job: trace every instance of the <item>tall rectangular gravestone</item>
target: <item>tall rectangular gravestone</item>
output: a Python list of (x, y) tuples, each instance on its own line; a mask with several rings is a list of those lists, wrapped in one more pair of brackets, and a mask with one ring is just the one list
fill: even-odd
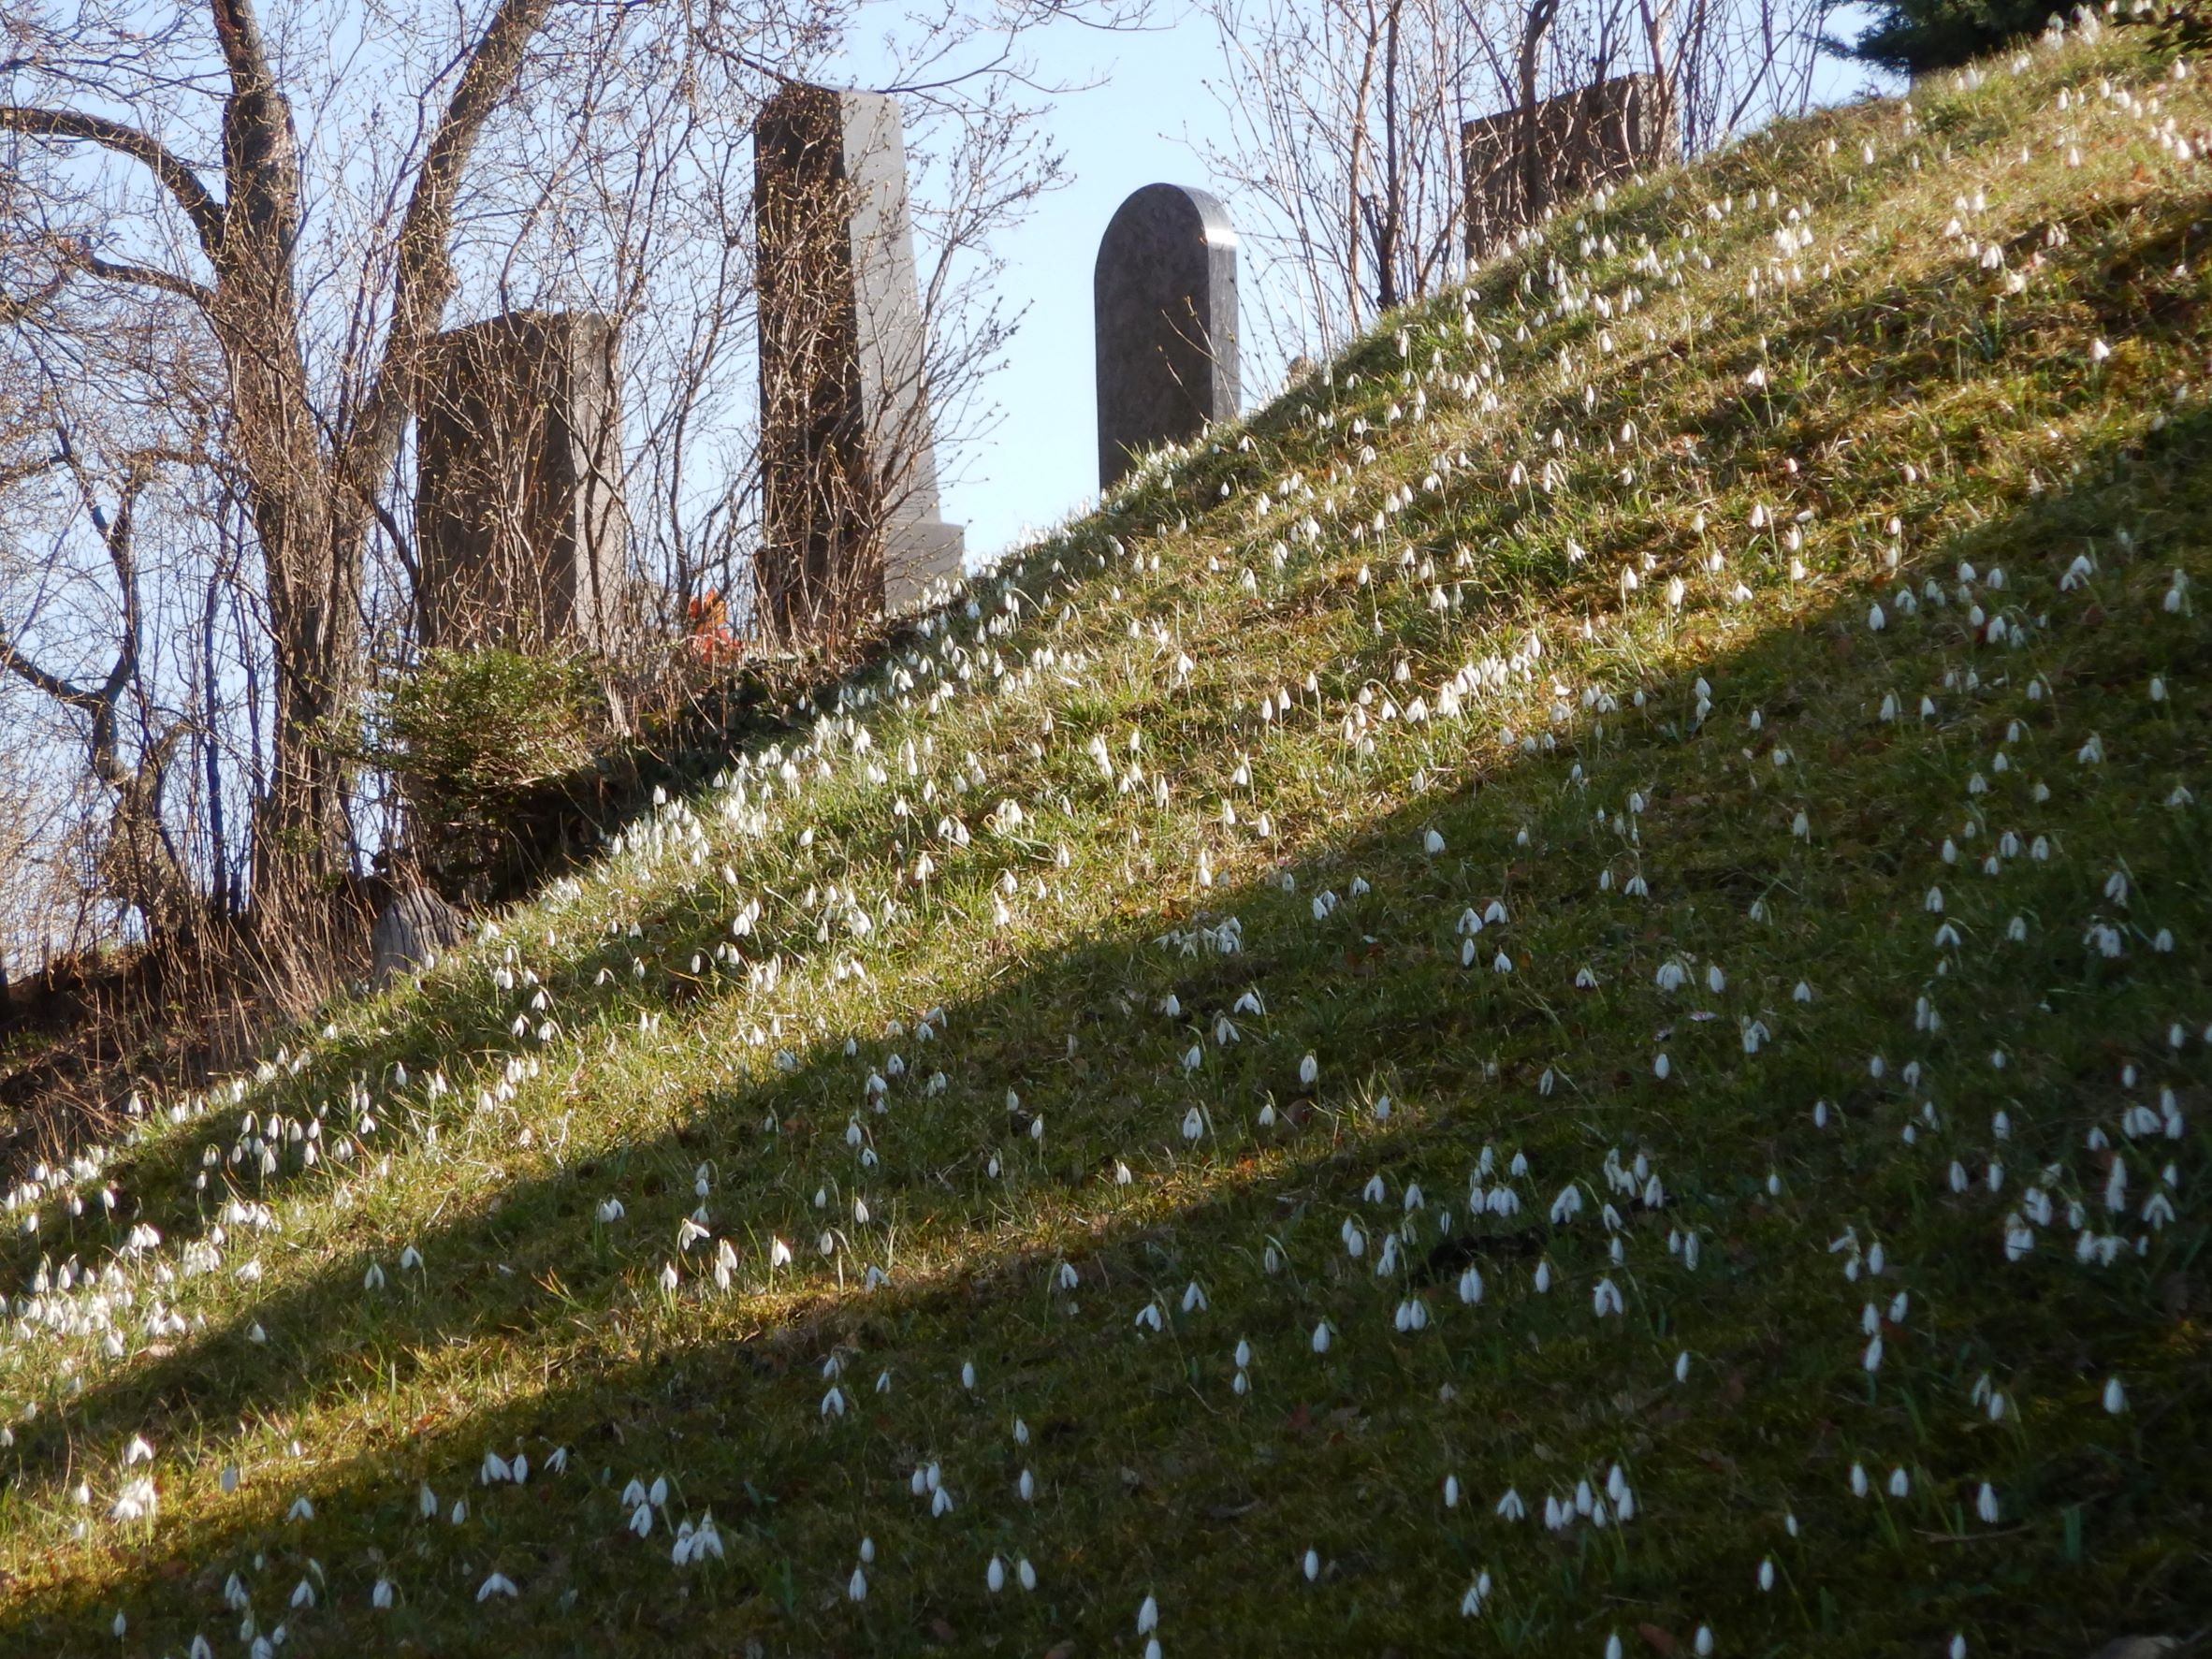
[[(1461, 130), (1466, 196), (1466, 242), (1470, 258), (1481, 259), (1501, 249), (1516, 232), (1536, 220), (1549, 203), (1584, 194), (1597, 185), (1661, 162), (1671, 154), (1672, 137), (1663, 81), (1652, 74), (1634, 74), (1580, 88), (1537, 103), (1532, 124), (1525, 109), (1509, 110), (1465, 124)], [(1534, 133), (1535, 192), (1530, 191), (1530, 135)]]
[(1237, 237), (1223, 205), (1206, 191), (1157, 182), (1133, 193), (1116, 211), (1101, 240), (1094, 271), (1099, 473), (1101, 493), (1127, 475), (1137, 455), (1165, 443), (1188, 441), (1215, 422), (1234, 418), (1238, 409)]
[(508, 313), (438, 335), (429, 354), (416, 432), (417, 622), (425, 646), (466, 648), (498, 643), (523, 650), (612, 648), (624, 612), (626, 544), (616, 327), (608, 318), (591, 314), (529, 311)]
[(755, 125), (764, 527), (755, 570), (759, 619), (773, 634), (790, 641), (848, 633), (875, 614), (910, 608), (961, 571), (963, 531), (941, 521), (925, 363), (926, 329), (917, 287), (899, 107), (888, 96), (793, 83), (767, 103)]

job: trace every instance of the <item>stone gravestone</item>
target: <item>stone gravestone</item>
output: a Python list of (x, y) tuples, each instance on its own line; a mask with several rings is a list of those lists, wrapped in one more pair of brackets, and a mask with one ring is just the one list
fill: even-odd
[(626, 545), (616, 328), (607, 318), (587, 313), (517, 312), (443, 333), (430, 347), (417, 427), (418, 632), (425, 646), (612, 648), (622, 618)]
[(1129, 472), (1134, 456), (1164, 443), (1187, 441), (1211, 423), (1233, 418), (1238, 410), (1237, 236), (1220, 201), (1201, 190), (1157, 182), (1133, 193), (1116, 211), (1101, 240), (1093, 275), (1099, 481), (1102, 493)]
[(908, 609), (960, 573), (962, 528), (941, 522), (925, 363), (925, 324), (917, 286), (899, 108), (893, 97), (793, 83), (768, 101), (755, 125), (764, 527), (755, 573), (760, 618), (776, 635), (791, 640), (845, 632), (877, 613)]
[(467, 924), (461, 913), (432, 891), (419, 887), (406, 887), (395, 893), (376, 917), (371, 931), (371, 985), (381, 986), (395, 974), (434, 965), (438, 953), (460, 944), (467, 937)]
[(1467, 210), (1467, 247), (1470, 258), (1482, 259), (1505, 245), (1515, 233), (1539, 217), (1545, 203), (1581, 195), (1595, 186), (1666, 159), (1672, 145), (1662, 81), (1647, 73), (1609, 80), (1545, 100), (1535, 107), (1535, 148), (1543, 195), (1532, 205), (1527, 189), (1525, 113), (1518, 109), (1464, 124), (1462, 134)]

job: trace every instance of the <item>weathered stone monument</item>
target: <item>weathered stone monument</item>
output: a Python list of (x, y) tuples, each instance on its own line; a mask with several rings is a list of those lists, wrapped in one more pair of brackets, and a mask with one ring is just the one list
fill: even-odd
[(941, 521), (925, 363), (925, 321), (918, 295), (899, 107), (888, 96), (793, 83), (766, 104), (755, 125), (764, 525), (755, 569), (759, 620), (779, 638), (795, 639), (846, 632), (876, 612), (906, 609), (961, 569), (963, 531)]
[(1164, 443), (1187, 441), (1214, 422), (1233, 418), (1238, 409), (1237, 237), (1222, 204), (1205, 191), (1158, 182), (1134, 192), (1116, 211), (1101, 240), (1093, 275), (1099, 481), (1103, 492), (1128, 473), (1134, 456)]
[(381, 910), (371, 927), (371, 986), (382, 986), (394, 975), (434, 965), (439, 953), (460, 944), (467, 938), (467, 924), (460, 912), (427, 887), (412, 886), (397, 891)]
[(1462, 135), (1467, 211), (1466, 243), (1470, 258), (1485, 258), (1539, 216), (1546, 206), (1669, 158), (1674, 143), (1663, 82), (1653, 74), (1637, 74), (1609, 80), (1539, 102), (1534, 110), (1535, 193), (1530, 191), (1527, 111), (1516, 109), (1463, 124)]
[(607, 318), (589, 314), (519, 311), (441, 334), (429, 352), (417, 426), (418, 632), (425, 646), (607, 649), (613, 645), (622, 612), (626, 546), (616, 327)]

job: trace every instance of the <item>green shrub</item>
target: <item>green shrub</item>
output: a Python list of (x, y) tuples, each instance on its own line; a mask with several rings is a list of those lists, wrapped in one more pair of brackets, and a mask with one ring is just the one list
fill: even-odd
[(505, 648), (430, 650), (414, 668), (395, 675), (369, 699), (362, 759), (392, 775), (400, 784), (409, 816), (406, 839), (417, 863), (457, 895), (498, 884), (507, 864), (529, 844), (529, 830), (547, 796), (593, 765), (606, 725), (604, 699), (590, 668), (575, 662), (530, 656)]

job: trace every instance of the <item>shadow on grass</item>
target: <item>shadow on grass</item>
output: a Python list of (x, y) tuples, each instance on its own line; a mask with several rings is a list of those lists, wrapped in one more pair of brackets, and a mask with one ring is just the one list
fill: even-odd
[[(1788, 1289), (1828, 1265), (1788, 1266), (1817, 1215), (1767, 1196), (1740, 1165), (1745, 1149), (1780, 1143), (1817, 1092), (1872, 1125), (1903, 1109), (1872, 1084), (1835, 1095), (1837, 1045), (1901, 1027), (1927, 956), (1900, 861), (1939, 828), (1957, 766), (1857, 715), (1830, 721), (1828, 795), (1837, 809), (1816, 870), (1769, 823), (1782, 806), (1729, 772), (1734, 737), (1715, 731), (1669, 748), (1643, 822), (1680, 894), (1644, 911), (1595, 900), (1556, 915), (1567, 950), (1656, 959), (1738, 918), (1753, 897), (1879, 884), (1890, 903), (1804, 918), (1806, 959), (1857, 969), (1911, 963), (1786, 1026), (1754, 1068), (1726, 1020), (1671, 1039), (1695, 1101), (1651, 1079), (1648, 994), (1625, 982), (1577, 996), (1561, 963), (1501, 975), (1461, 968), (1451, 923), (1463, 904), (1542, 888), (1536, 851), (1501, 870), (1417, 851), (1432, 825), (1455, 848), (1504, 844), (1486, 790), (1548, 813), (1545, 841), (1564, 849), (1587, 808), (1526, 763), (1302, 850), (1298, 894), (1261, 884), (1211, 895), (1210, 911), (1244, 919), (1250, 953), (1185, 958), (1147, 943), (1163, 915), (1028, 961), (949, 1009), (931, 1063), (966, 1081), (931, 1103), (910, 1076), (875, 1128), (924, 1144), (865, 1178), (868, 1201), (938, 1265), (870, 1294), (839, 1294), (818, 1264), (751, 1330), (680, 1292), (695, 1340), (637, 1319), (700, 1161), (744, 1172), (711, 1201), (735, 1229), (812, 1231), (802, 1188), (852, 1168), (840, 1124), (877, 1055), (820, 1042), (769, 1086), (692, 1095), (664, 1133), (503, 1189), (497, 1208), (451, 1217), (419, 1239), (436, 1293), (363, 1297), (362, 1273), (400, 1242), (355, 1255), (107, 1381), (21, 1438), (12, 1499), (53, 1493), (84, 1447), (253, 1419), (273, 1424), (359, 1396), (362, 1448), (298, 1484), (260, 1470), (226, 1523), (196, 1527), (178, 1555), (159, 1534), (113, 1587), (65, 1583), (15, 1598), (0, 1622), (7, 1645), (74, 1647), (109, 1600), (158, 1608), (170, 1640), (181, 1594), (213, 1617), (220, 1576), (267, 1552), (286, 1576), (312, 1553), (342, 1581), (324, 1615), (342, 1641), (367, 1639), (366, 1581), (388, 1567), (410, 1595), (388, 1632), (441, 1651), (562, 1652), (756, 1636), (813, 1652), (910, 1646), (936, 1620), (959, 1642), (999, 1619), (981, 1575), (904, 1496), (905, 1470), (947, 1447), (1011, 1483), (1006, 1417), (1023, 1411), (1067, 1501), (1047, 1520), (1003, 1504), (989, 1536), (1138, 1597), (1149, 1575), (1212, 1563), (1222, 1630), (1271, 1628), (1281, 1576), (1239, 1565), (1295, 1550), (1301, 1528), (1334, 1530), (1357, 1575), (1399, 1553), (1464, 1577), (1466, 1541), (1434, 1535), (1422, 1505), (1368, 1488), (1374, 1532), (1364, 1542), (1289, 1472), (1371, 1483), (1364, 1401), (1479, 1387), (1482, 1418), (1440, 1433), (1506, 1465), (1546, 1411), (1586, 1421), (1592, 1456), (1607, 1409), (1558, 1402), (1594, 1373), (1659, 1375), (1685, 1327), (1715, 1366), (1803, 1393), (1801, 1430), (1840, 1457), (1841, 1387), (1786, 1301), (1736, 1319), (1758, 1272)], [(1598, 1242), (1529, 1217), (1463, 1220), (1430, 1291), (1445, 1300), (1463, 1256), (1508, 1279), (1536, 1253), (1557, 1262), (1561, 1290), (1532, 1353), (1493, 1331), (1432, 1361), (1361, 1339), (1230, 1427), (1224, 1353), (1243, 1334), (1286, 1371), (1319, 1318), (1371, 1327), (1388, 1288), (1330, 1258), (1328, 1241), (1364, 1170), (1385, 1166), (1449, 1201), (1482, 1141), (1528, 1146), (1545, 1176), (1587, 1164), (1596, 1144), (1653, 1148), (1677, 1197), (1666, 1214), (1632, 1219), (1642, 1255), (1670, 1225), (1701, 1226), (1725, 1245), (1718, 1278), (1650, 1269), (1654, 1296), (1619, 1338), (1566, 1317), (1607, 1266)], [(1998, 547), (2016, 567), (2060, 568), (2085, 525), (2127, 517), (2149, 545), (2199, 542), (2212, 423), (2189, 415), (2130, 461), (2100, 457), (2079, 494), (2044, 496), (1943, 554)], [(1705, 666), (1743, 705), (1817, 711), (1879, 691), (1888, 653), (1964, 652), (1965, 624), (1948, 611), (1875, 641), (1853, 601), (1790, 633), (1753, 637)], [(2006, 1342), (2139, 1350), (2156, 1342), (2163, 1317), (2150, 1298), (2103, 1300), (2052, 1280), (2039, 1306), (1944, 1332), (1958, 1352), (1928, 1360), (1967, 1374)], [(666, 1550), (628, 1539), (612, 1485), (668, 1469), (691, 1515), (713, 1509), (734, 1544), (728, 1569), (643, 1589)], [(380, 1413), (449, 1347), (493, 1339), (545, 1368), (457, 1416), (400, 1424)], [(1684, 1508), (1769, 1500), (1736, 1472), (1776, 1430), (1759, 1419), (1670, 1426), (1670, 1491)], [(1646, 1556), (1583, 1563), (1532, 1604), (1571, 1624), (1589, 1572), (1662, 1602), (1740, 1563), (1695, 1528)], [(2103, 1033), (2139, 1023), (2140, 987), (2117, 974), (2081, 990), (2042, 1085), (2064, 1099), (2109, 1070)], [(1965, 1300), (1986, 1255), (1988, 1215), (1922, 1216), (1926, 1196), (1875, 1170), (1866, 1215), (1882, 1234), (1921, 1220), (1957, 1255), (1927, 1270)], [(905, 1351), (976, 1355), (990, 1381), (980, 1403), (946, 1376), (895, 1376), (892, 1406), (874, 1405), (868, 1369)], [(472, 1484), (484, 1450), (573, 1446), (579, 1469), (517, 1491)], [(388, 1041), (499, 1050), (499, 1014), (466, 1025), (458, 987)], [(1072, 1628), (1103, 1644), (1127, 1613), (1046, 1597), (1019, 1615), (1024, 1639)], [(2062, 927), (2020, 958), (2005, 1021), (2081, 962)], [(870, 1529), (898, 1570), (866, 1608), (837, 1601), (853, 1539)], [(656, 944), (720, 938), (726, 896), (702, 892), (655, 917)], [(2100, 1452), (2107, 1507), (2140, 1512), (2182, 1486)], [(1248, 1325), (1211, 1332), (1175, 1301), (1191, 1277), (1243, 1290)], [(659, 1243), (625, 1251), (594, 1211), (618, 1179), (648, 1186), (628, 1226)], [(1375, 1583), (1361, 1629), (1394, 1640), (1434, 1628)], [(1297, 1074), (1304, 1053), (1376, 1055), (1358, 1079), (1329, 1078), (1318, 1106)], [(1212, 1047), (1204, 1030), (1248, 986), (1268, 1001), (1240, 1044)], [(526, 1588), (520, 1607), (471, 1612), (473, 1584), (494, 1564)], [(823, 1360), (850, 1354), (851, 1420), (821, 1417)], [(463, 1529), (415, 1514), (417, 1479), (478, 1507)], [(1064, 1257), (1080, 1271), (1074, 1300), (1112, 1302), (1104, 1326), (1063, 1312), (1052, 1271)], [(1375, 890), (1317, 927), (1311, 892), (1357, 873)], [(2142, 643), (2106, 633), (2068, 665), (2089, 683)], [(1806, 1173), (1855, 1173), (1871, 1155), (1844, 1142), (1799, 1157)], [(883, 1223), (844, 1245), (848, 1281), (893, 1248)], [(994, 1094), (1015, 1085), (1049, 1131), (1039, 1154)], [(1406, 1419), (1371, 1431), (1433, 1461), (1440, 1432)], [(564, 997), (630, 948), (617, 939), (566, 966)], [(1181, 1155), (1174, 1122), (1187, 1104), (1213, 1114), (1214, 1134)], [(1963, 1478), (1984, 1452), (1924, 1445), (1926, 1467)], [(1287, 1289), (1269, 1287), (1261, 1256), (1270, 1237), (1292, 1241)], [(1155, 1296), (1167, 1315), (1158, 1344), (1133, 1335), (1128, 1317)], [(2201, 1221), (2169, 1233), (2161, 1260), (2185, 1260), (2205, 1237)], [(1175, 1095), (1173, 1055), (1195, 1038), (1207, 1062)], [(2080, 885), (2055, 870), (2039, 880), (2055, 914)], [(2095, 1108), (2038, 1127), (2061, 1148)], [(1142, 1149), (1142, 1178), (1116, 1189), (1113, 1160)], [(1381, 1088), (1402, 1103), (1387, 1124), (1360, 1108)], [(298, 1490), (313, 1496), (314, 1521), (281, 1520)], [(1537, 1092), (1553, 1055), (1570, 1071), (1556, 1097)], [(1567, 745), (1595, 772), (1623, 752)], [(1288, 1123), (1271, 1135), (1251, 1127), (1271, 1100)], [(1742, 861), (1754, 824), (1773, 861)], [(1639, 1386), (1626, 1416), (1658, 1409)], [(1152, 1011), (1172, 990), (1185, 1018)]]

